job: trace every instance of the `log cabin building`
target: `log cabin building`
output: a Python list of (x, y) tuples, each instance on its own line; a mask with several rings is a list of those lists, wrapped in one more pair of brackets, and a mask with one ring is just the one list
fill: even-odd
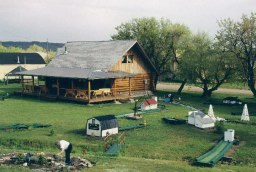
[[(21, 78), (31, 76), (31, 82), (29, 84), (22, 82), (22, 90), (19, 92), (24, 95), (50, 96), (59, 99), (65, 99), (90, 103), (96, 102), (131, 98), (151, 94), (155, 89), (155, 78), (157, 74), (157, 70), (151, 62), (141, 46), (135, 40), (123, 41), (119, 40), (117, 41), (100, 41), (78, 42), (68, 42), (61, 48), (57, 50), (57, 55), (46, 67), (34, 70), (20, 72)], [(40, 81), (35, 83), (35, 79), (40, 79)]]

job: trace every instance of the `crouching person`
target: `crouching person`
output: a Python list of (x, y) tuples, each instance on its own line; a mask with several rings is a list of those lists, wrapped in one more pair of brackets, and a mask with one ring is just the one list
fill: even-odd
[(67, 165), (71, 165), (70, 156), (70, 154), (72, 150), (72, 144), (69, 142), (64, 140), (60, 140), (60, 141), (55, 142), (55, 145), (62, 151), (57, 154), (60, 155), (65, 151), (65, 162)]

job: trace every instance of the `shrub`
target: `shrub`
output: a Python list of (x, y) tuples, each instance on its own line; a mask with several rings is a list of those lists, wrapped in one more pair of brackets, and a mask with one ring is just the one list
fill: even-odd
[(223, 134), (224, 130), (225, 132), (224, 122), (223, 121), (220, 121), (216, 122), (216, 131), (215, 132), (219, 134)]

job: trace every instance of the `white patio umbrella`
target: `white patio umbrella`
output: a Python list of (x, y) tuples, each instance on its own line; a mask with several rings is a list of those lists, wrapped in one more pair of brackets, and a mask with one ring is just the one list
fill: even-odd
[(249, 121), (250, 119), (249, 118), (249, 114), (247, 106), (247, 104), (245, 104), (243, 110), (242, 117), (241, 115), (241, 120), (245, 121)]

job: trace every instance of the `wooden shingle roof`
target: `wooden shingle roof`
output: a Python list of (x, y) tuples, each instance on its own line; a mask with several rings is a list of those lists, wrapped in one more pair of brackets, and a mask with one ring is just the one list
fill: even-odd
[(152, 64), (142, 48), (136, 41), (132, 40), (118, 40), (116, 41), (95, 41), (73, 42), (67, 42), (64, 47), (58, 49), (57, 56), (51, 61), (49, 65), (44, 68), (23, 72), (20, 72), (21, 75), (44, 76), (58, 77), (91, 79), (110, 78), (128, 77), (133, 75), (125, 72), (115, 71), (116, 72), (111, 71), (111, 67), (118, 62), (118, 60), (132, 48), (135, 47), (138, 49), (143, 56), (144, 60), (148, 63), (151, 69), (155, 72), (157, 72), (155, 68)]
[(67, 42), (64, 47), (60, 48), (57, 53), (57, 57), (53, 59), (49, 66), (52, 67), (76, 68), (96, 69), (99, 70), (107, 70), (111, 68), (131, 47), (136, 44), (136, 41), (127, 40), (129, 41), (95, 41), (73, 42)]

